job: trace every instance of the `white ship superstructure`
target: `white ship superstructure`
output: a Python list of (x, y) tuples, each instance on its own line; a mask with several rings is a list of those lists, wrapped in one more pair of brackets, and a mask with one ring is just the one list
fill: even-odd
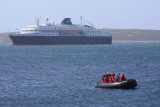
[[(95, 29), (94, 27), (87, 25), (80, 25), (72, 24), (70, 21), (70, 18), (65, 18), (65, 20), (69, 21), (69, 23), (65, 24), (67, 23), (64, 24), (56, 25), (54, 23), (50, 23), (46, 22), (46, 24), (41, 25), (40, 26), (38, 21), (37, 24), (36, 26), (27, 26), (26, 28), (22, 29), (21, 28), (21, 33), (23, 34), (28, 33), (26, 34), (32, 33), (36, 33), (37, 35), (37, 33), (42, 36), (60, 36), (60, 33), (58, 32), (65, 32), (63, 33), (67, 36), (71, 35), (72, 36), (79, 36), (83, 35), (88, 36), (110, 36), (109, 34), (104, 32), (105, 31)], [(80, 35), (77, 35), (78, 33)], [(38, 20), (39, 22), (39, 19), (37, 19)], [(75, 33), (76, 35), (74, 35)]]

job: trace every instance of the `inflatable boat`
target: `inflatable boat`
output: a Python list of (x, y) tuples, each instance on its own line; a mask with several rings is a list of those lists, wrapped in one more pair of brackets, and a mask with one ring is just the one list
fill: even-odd
[(127, 79), (129, 80), (119, 82), (107, 83), (98, 83), (98, 81), (95, 85), (95, 88), (109, 88), (122, 89), (132, 89), (136, 87), (137, 85), (137, 83), (135, 79)]

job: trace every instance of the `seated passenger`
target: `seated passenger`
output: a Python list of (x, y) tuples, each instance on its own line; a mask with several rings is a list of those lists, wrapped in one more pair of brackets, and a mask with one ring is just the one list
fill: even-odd
[(115, 74), (109, 74), (108, 81), (110, 83), (115, 82), (116, 81), (114, 77)]
[(101, 81), (101, 83), (104, 83), (104, 78), (102, 78)]
[(107, 73), (105, 76), (104, 74), (101, 80), (101, 83), (111, 83), (116, 81), (114, 77), (115, 74)]
[(107, 83), (111, 81), (110, 78), (110, 73), (107, 73), (107, 75), (104, 79), (105, 83)]
[(112, 82), (116, 82), (115, 77), (114, 78), (115, 74), (112, 74), (111, 76)]
[(105, 79), (107, 79), (104, 77), (107, 77), (107, 74), (106, 74), (102, 76), (101, 83), (106, 83)]
[(102, 77), (101, 82), (101, 83), (105, 83), (104, 78), (106, 77)]
[(104, 83), (108, 83), (108, 77), (107, 75), (104, 79)]
[(120, 80), (120, 73), (118, 73), (116, 77), (116, 82), (119, 82)]
[(111, 74), (108, 74), (108, 82), (111, 83), (112, 81)]
[(125, 81), (126, 79), (123, 73), (121, 77), (120, 76), (120, 81)]

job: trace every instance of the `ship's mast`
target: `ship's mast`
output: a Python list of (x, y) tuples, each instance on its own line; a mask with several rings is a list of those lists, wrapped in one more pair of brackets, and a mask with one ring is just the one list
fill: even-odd
[(85, 24), (86, 17), (84, 20), (84, 26)]
[(39, 19), (40, 18), (36, 17), (36, 22), (35, 22), (38, 27), (39, 25)]
[(82, 16), (80, 16), (81, 22), (81, 26), (82, 24)]
[(46, 23), (47, 26), (48, 24), (48, 20), (50, 20), (46, 17), (45, 19)]

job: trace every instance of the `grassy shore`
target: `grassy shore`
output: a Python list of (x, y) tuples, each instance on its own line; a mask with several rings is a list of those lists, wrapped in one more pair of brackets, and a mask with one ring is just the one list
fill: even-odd
[(0, 43), (12, 43), (12, 42), (8, 35), (10, 34), (8, 33), (0, 33)]
[[(160, 30), (147, 30), (131, 29), (101, 29), (105, 31), (105, 32), (109, 32), (112, 35), (113, 41), (160, 41)], [(12, 43), (12, 42), (8, 35), (10, 33), (0, 33), (0, 43)]]
[(160, 30), (147, 30), (131, 29), (102, 29), (106, 32), (108, 32), (112, 35), (113, 41), (160, 41)]

